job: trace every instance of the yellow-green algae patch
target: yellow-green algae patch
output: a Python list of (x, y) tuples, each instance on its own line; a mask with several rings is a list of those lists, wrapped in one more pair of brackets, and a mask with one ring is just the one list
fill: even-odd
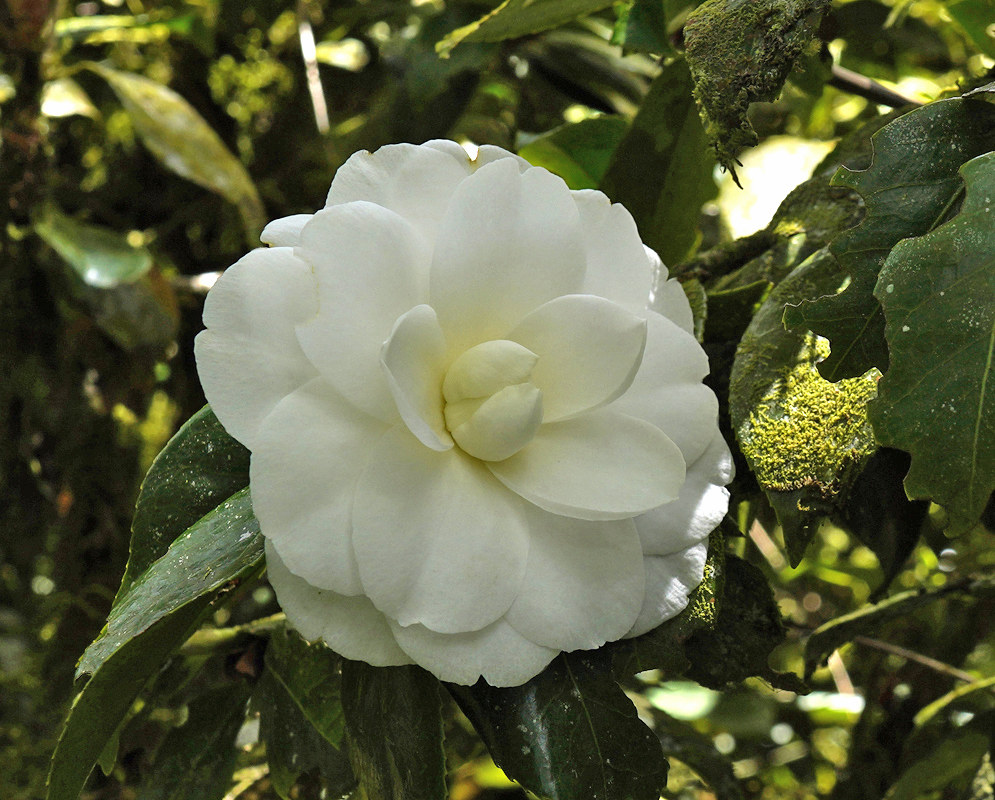
[(813, 487), (824, 497), (831, 497), (877, 447), (867, 416), (867, 403), (876, 396), (879, 371), (872, 370), (860, 377), (832, 383), (819, 376), (816, 363), (829, 354), (829, 345), (824, 339), (808, 334), (793, 366), (771, 384), (738, 432), (741, 447), (763, 488), (780, 492)]

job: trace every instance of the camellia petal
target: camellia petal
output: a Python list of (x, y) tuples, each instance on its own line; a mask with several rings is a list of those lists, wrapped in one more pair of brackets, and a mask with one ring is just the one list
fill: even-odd
[(531, 506), (528, 513), (531, 547), (524, 581), (520, 592), (507, 615), (508, 622), (530, 641), (559, 650), (591, 649), (620, 638), (628, 632), (642, 608), (645, 586), (642, 549), (632, 519), (590, 522), (561, 517)]
[(268, 540), (275, 545), (288, 568), (313, 586), (345, 595), (358, 595), (363, 591), (351, 546), (352, 498), (357, 481), (371, 450), (387, 429), (385, 424), (357, 409), (345, 400), (320, 376), (283, 399), (265, 419), (253, 447), (250, 475), (253, 509)]
[(645, 558), (646, 591), (641, 612), (626, 637), (639, 636), (655, 628), (664, 621), (678, 615), (687, 605), (690, 594), (701, 582), (707, 557), (708, 541), (702, 542), (667, 556), (650, 556)]
[(317, 284), (318, 312), (310, 322), (298, 328), (298, 338), (306, 356), (342, 395), (362, 410), (388, 422), (397, 418), (397, 411), (380, 363), (381, 350), (399, 317), (423, 301), (431, 248), (407, 221), (391, 211), (367, 202), (356, 202), (320, 210), (303, 229), (297, 255), (312, 267)]
[(694, 335), (694, 323), (693, 314), (687, 297), (678, 279), (668, 279), (668, 271), (656, 252), (650, 248), (644, 246), (652, 266), (653, 278), (653, 288), (649, 308), (667, 318), (676, 324), (689, 334)]
[(506, 620), (499, 620), (483, 630), (451, 635), (436, 633), (421, 625), (403, 627), (391, 622), (391, 629), (398, 643), (414, 661), (442, 680), (471, 686), (481, 677), (494, 687), (518, 686), (542, 671), (558, 653), (556, 649), (543, 647), (530, 641), (519, 633)]
[(195, 347), (199, 375), (205, 394), (215, 413), (230, 434), (251, 449), (261, 422), (281, 399), (314, 377), (318, 373), (305, 356), (296, 339), (295, 326), (313, 316), (317, 309), (312, 278), (306, 265), (297, 259), (289, 248), (255, 249), (224, 272), (210, 292), (205, 303), (204, 318), (207, 329), (197, 336)]
[(718, 408), (714, 393), (700, 382), (708, 372), (707, 356), (690, 334), (659, 314), (648, 312), (646, 345), (640, 369), (625, 394), (612, 404), (612, 409), (643, 420), (660, 429), (680, 447), (687, 464), (695, 461), (715, 436)]
[(405, 144), (386, 145), (375, 152), (361, 151), (354, 154), (337, 170), (327, 197), (326, 207), (358, 201), (367, 201), (381, 206), (401, 216), (430, 241), (434, 239), (440, 222), (457, 187), (473, 171), (467, 153), (457, 144), (451, 143), (455, 149)]
[(308, 641), (324, 640), (327, 645), (344, 657), (364, 661), (374, 666), (398, 666), (412, 663), (412, 659), (398, 646), (387, 620), (365, 596), (348, 597), (313, 587), (288, 569), (271, 543), (266, 541), (267, 576), (290, 623)]
[(508, 610), (521, 588), (530, 545), (523, 501), (503, 488), (478, 461), (455, 448), (443, 453), (428, 449), (403, 426), (395, 426), (373, 448), (356, 490), (353, 511), (353, 545), (364, 590), (378, 608), (403, 626), (419, 623), (444, 634), (478, 630), (497, 620)]
[[(536, 167), (520, 173), (516, 162), (504, 158), (480, 168), (457, 187), (447, 213), (440, 226), (431, 273), (429, 302), (436, 310), (453, 353), (458, 354), (483, 341), (506, 338), (505, 334), (531, 310), (556, 297), (580, 291), (586, 267), (580, 239), (579, 216), (571, 194), (560, 179)], [(494, 208), (503, 208), (503, 213), (495, 215)]]
[(572, 419), (543, 425), (534, 439), (525, 449), (505, 460), (487, 465), (495, 476), (510, 489), (532, 503), (552, 513), (584, 520), (606, 520), (631, 518), (677, 498), (685, 477), (685, 464), (679, 448), (658, 429), (640, 420), (605, 409)]
[(643, 314), (646, 308), (656, 265), (651, 262), (638, 234), (635, 223), (630, 213), (621, 204), (613, 204), (601, 191), (581, 190), (573, 193), (580, 215), (581, 228), (588, 266), (582, 292), (606, 298), (635, 313)]
[(278, 219), (267, 224), (260, 235), (260, 240), (264, 243), (274, 246), (293, 247), (299, 244), (301, 231), (308, 221), (312, 218), (313, 214), (299, 214)]
[(548, 302), (531, 312), (509, 333), (508, 338), (526, 347), (539, 357), (531, 375), (532, 382), (543, 392), (544, 422), (553, 422), (606, 405), (624, 393), (632, 382), (640, 366), (646, 339), (646, 321), (607, 300), (590, 295), (567, 295)]
[(434, 450), (442, 451), (453, 447), (453, 441), (447, 429), (443, 413), (444, 406), (442, 386), (445, 375), (446, 342), (433, 309), (426, 305), (419, 305), (400, 317), (382, 349), (381, 363), (386, 373), (389, 387), (400, 415), (411, 432), (424, 444)]
[(668, 555), (678, 551), (692, 541), (701, 540), (717, 527), (726, 513), (730, 495), (725, 486), (732, 480), (734, 469), (730, 450), (717, 430), (708, 448), (687, 470), (687, 477), (676, 500), (635, 518), (636, 527), (642, 542), (643, 552), (647, 555)]

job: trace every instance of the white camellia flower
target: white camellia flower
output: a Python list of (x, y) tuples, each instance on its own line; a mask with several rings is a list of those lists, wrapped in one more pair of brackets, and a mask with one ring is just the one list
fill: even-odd
[(251, 499), (266, 541), (267, 573), (290, 623), (308, 640), (321, 639), (344, 657), (382, 666), (417, 663), (444, 680), (470, 685), (482, 677), (494, 686), (519, 685), (540, 672), (558, 654), (645, 633), (681, 611), (702, 576), (708, 536), (727, 511), (731, 458), (717, 427), (717, 399), (702, 383), (708, 359), (691, 333), (691, 311), (682, 290), (641, 242), (630, 214), (597, 191), (570, 191), (561, 179), (497, 147), (483, 146), (474, 161), (454, 142), (436, 141), (357, 153), (337, 171), (324, 210), (273, 221), (261, 236), (271, 247), (254, 250), (225, 272), (207, 298), (196, 354), (205, 394), (224, 428), (251, 451)]

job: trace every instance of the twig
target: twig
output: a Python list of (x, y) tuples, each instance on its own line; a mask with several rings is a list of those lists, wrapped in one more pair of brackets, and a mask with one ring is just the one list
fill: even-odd
[(894, 644), (861, 635), (857, 635), (852, 641), (915, 662), (939, 672), (969, 683), (975, 682), (978, 678), (965, 671), (927, 656)]
[(263, 636), (273, 631), (285, 622), (285, 616), (282, 612), (241, 625), (218, 629), (208, 628), (198, 630), (180, 647), (180, 652), (185, 655), (208, 655), (220, 651), (237, 649), (256, 636)]
[(832, 68), (832, 76), (826, 83), (840, 90), (863, 97), (875, 103), (895, 108), (911, 105), (920, 107), (922, 103), (906, 97), (861, 74), (834, 64)]

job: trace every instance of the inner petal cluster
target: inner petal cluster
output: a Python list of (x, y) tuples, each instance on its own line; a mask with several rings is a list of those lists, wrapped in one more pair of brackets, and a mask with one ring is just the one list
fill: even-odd
[(538, 356), (520, 344), (506, 340), (492, 340), (470, 348), (455, 360), (448, 370), (442, 386), (445, 424), (455, 442), (468, 454), (485, 461), (501, 461), (515, 454), (531, 442), (543, 421), (543, 394), (531, 380), (531, 373), (538, 360)]

